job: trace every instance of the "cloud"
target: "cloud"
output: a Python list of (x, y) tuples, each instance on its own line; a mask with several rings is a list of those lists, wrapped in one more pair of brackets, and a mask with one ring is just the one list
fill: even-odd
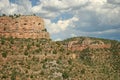
[(9, 0), (0, 0), (0, 13), (3, 14), (9, 14), (7, 15), (12, 14), (29, 14), (33, 13), (31, 11), (32, 5), (30, 1), (31, 0), (15, 0), (13, 4), (13, 2), (9, 2)]
[(33, 6), (32, 11), (41, 15), (45, 17), (46, 18), (51, 18), (51, 19), (56, 17), (63, 13), (67, 12), (71, 12), (73, 10), (79, 9), (81, 7), (87, 4), (88, 2), (88, 0), (40, 0), (40, 2), (35, 6)]
[(78, 21), (79, 19), (75, 17), (72, 17), (72, 18), (65, 20), (59, 20), (55, 23), (51, 22), (51, 20), (47, 19), (45, 19), (46, 26), (51, 34), (55, 34), (60, 32), (63, 31), (65, 31), (69, 26), (69, 28), (74, 26), (74, 22)]
[(67, 9), (74, 8), (75, 7), (79, 7), (84, 5), (89, 1), (87, 0), (40, 0), (40, 4), (44, 6), (41, 6), (45, 9), (52, 11), (62, 10)]
[(32, 5), (30, 0), (14, 0), (17, 2), (15, 2), (18, 6), (18, 11), (21, 12), (22, 10), (22, 13), (26, 14), (30, 14), (31, 12)]
[(9, 0), (0, 0), (0, 9), (4, 8), (5, 6), (9, 6)]
[(76, 37), (77, 35), (73, 33), (72, 32), (71, 37)]
[(101, 37), (119, 39), (120, 41), (120, 31), (119, 33), (120, 27), (120, 0), (35, 0), (37, 1), (36, 4), (32, 5), (34, 4), (30, 1), (32, 0), (13, 0), (15, 1), (9, 0), (0, 0), (0, 14), (4, 14), (2, 13), (9, 14), (15, 14), (13, 13), (20, 14), (35, 14), (39, 16), (44, 18), (46, 26), (51, 35), (54, 40), (57, 39), (64, 39), (68, 37), (74, 36), (92, 36)]
[[(9, 0), (0, 0), (0, 14), (5, 13), (5, 14), (10, 12), (11, 12), (11, 13), (15, 11), (13, 9), (14, 7), (13, 6), (15, 5), (11, 4), (11, 8), (10, 9), (10, 4)], [(9, 12), (8, 12), (8, 11), (9, 11)]]
[(54, 40), (56, 41), (61, 41), (63, 39), (58, 38), (56, 39)]
[(107, 0), (108, 3), (114, 4), (118, 4), (120, 7), (120, 0)]

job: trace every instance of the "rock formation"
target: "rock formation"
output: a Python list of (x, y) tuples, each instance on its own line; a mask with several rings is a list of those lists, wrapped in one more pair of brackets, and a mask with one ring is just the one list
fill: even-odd
[(82, 40), (80, 44), (79, 40), (75, 40), (71, 41), (68, 42), (67, 49), (73, 51), (81, 51), (87, 48), (94, 49), (98, 49), (102, 48), (100, 49), (106, 48), (110, 48), (111, 46), (111, 44), (105, 44), (103, 41), (99, 40), (94, 40), (87, 38), (86, 37), (83, 41)]
[(2, 36), (6, 37), (21, 38), (30, 38), (34, 39), (39, 38), (44, 38), (49, 39), (49, 37), (50, 39), (49, 34), (44, 26), (44, 22), (42, 18), (35, 16), (20, 16), (15, 18), (15, 17), (2, 16), (1, 18), (0, 16), (0, 37)]

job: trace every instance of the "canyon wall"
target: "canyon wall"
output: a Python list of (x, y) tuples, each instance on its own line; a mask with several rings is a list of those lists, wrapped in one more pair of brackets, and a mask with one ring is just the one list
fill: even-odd
[(23, 16), (15, 17), (3, 16), (1, 17), (0, 18), (0, 37), (4, 36), (5, 37), (21, 38), (30, 38), (34, 39), (39, 38), (44, 38), (48, 39), (50, 38), (49, 34), (44, 26), (44, 22), (42, 18), (35, 16)]

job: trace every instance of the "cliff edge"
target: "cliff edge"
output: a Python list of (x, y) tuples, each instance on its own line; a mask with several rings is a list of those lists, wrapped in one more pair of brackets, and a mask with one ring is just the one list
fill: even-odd
[(1, 16), (0, 19), (0, 37), (4, 36), (5, 37), (21, 38), (33, 38), (31, 39), (41, 38), (50, 39), (50, 38), (49, 34), (44, 26), (44, 22), (42, 18), (35, 16), (21, 16), (15, 17), (11, 16), (13, 17), (9, 16), (11, 17), (7, 16)]

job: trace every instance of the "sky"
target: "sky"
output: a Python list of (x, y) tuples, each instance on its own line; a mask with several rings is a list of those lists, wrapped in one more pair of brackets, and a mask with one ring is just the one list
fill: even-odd
[(53, 40), (61, 40), (72, 37), (83, 36), (95, 37), (102, 38), (117, 40), (119, 40), (120, 42), (120, 0), (0, 0), (0, 12), (1, 16), (3, 14), (11, 15), (9, 14), (17, 14), (28, 15), (35, 14), (43, 18), (45, 23), (45, 26), (50, 34), (50, 35)]

